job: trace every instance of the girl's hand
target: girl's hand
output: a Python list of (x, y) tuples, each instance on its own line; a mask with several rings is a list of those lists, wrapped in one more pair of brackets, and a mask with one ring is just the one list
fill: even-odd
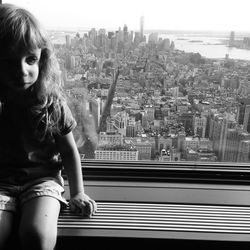
[(81, 192), (70, 198), (69, 205), (71, 211), (77, 213), (81, 213), (83, 217), (91, 217), (97, 210), (97, 206), (96, 202), (83, 192)]

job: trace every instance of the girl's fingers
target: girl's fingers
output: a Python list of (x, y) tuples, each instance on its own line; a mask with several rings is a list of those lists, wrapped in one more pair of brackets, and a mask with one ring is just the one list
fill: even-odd
[(92, 214), (96, 213), (97, 211), (97, 205), (95, 201), (91, 199), (90, 201), (92, 205), (93, 210), (92, 208)]
[(87, 216), (91, 216), (95, 213), (97, 209), (97, 205), (96, 205), (95, 201), (94, 201), (90, 199), (91, 200), (89, 200), (84, 203), (87, 205), (83, 208), (85, 208), (85, 212)]
[(72, 200), (70, 203), (70, 207), (73, 212), (80, 213), (84, 216), (88, 216), (89, 217), (93, 215), (97, 210), (97, 206), (95, 201), (91, 199), (87, 200)]

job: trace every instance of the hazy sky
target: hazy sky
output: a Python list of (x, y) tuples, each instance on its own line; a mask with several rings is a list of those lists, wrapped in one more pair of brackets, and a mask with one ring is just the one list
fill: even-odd
[(117, 29), (127, 24), (129, 30), (139, 30), (140, 16), (144, 15), (144, 29), (188, 30), (199, 30), (250, 31), (250, 0), (68, 0), (3, 0), (3, 2), (13, 3), (27, 8), (36, 15), (46, 28), (72, 27), (95, 28)]

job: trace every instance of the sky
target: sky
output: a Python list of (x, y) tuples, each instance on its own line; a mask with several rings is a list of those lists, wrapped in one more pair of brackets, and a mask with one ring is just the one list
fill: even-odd
[(140, 17), (144, 15), (144, 30), (150, 30), (154, 29), (161, 30), (182, 30), (227, 31), (243, 31), (250, 32), (250, 0), (157, 0), (67, 0), (1, 0), (4, 2), (12, 3), (26, 8), (36, 15), (36, 16), (46, 28), (81, 28), (85, 29), (96, 28), (104, 28), (107, 30), (117, 30), (120, 26), (122, 29), (125, 23), (129, 30), (139, 30), (140, 26)]

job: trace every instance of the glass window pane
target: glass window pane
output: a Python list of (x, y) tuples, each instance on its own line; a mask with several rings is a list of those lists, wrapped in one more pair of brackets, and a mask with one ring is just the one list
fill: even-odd
[[(74, 132), (80, 154), (82, 159), (137, 161), (176, 162), (181, 161), (222, 162), (249, 163), (250, 141), (250, 36), (248, 13), (250, 5), (249, 0), (240, 0), (233, 4), (226, 1), (177, 0), (173, 1), (158, 0), (152, 1), (117, 1), (113, 0), (81, 1), (74, 0), (68, 1), (40, 1), (12, 0), (7, 2), (23, 6), (35, 14), (46, 28), (55, 48), (56, 54), (59, 60), (64, 81), (64, 87), (70, 98), (69, 103), (78, 125)], [(98, 148), (92, 147), (88, 140), (94, 133), (83, 134), (95, 128), (98, 135)]]

